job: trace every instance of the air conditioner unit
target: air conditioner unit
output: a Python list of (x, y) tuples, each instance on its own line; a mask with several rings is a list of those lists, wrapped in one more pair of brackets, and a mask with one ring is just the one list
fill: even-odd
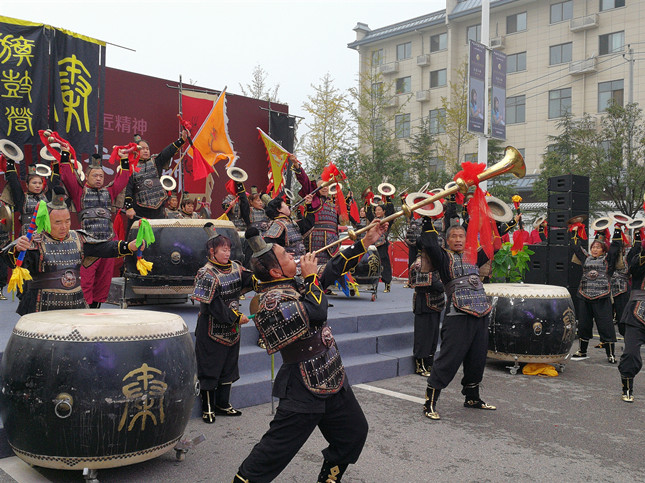
[(427, 90), (416, 91), (416, 101), (421, 102), (429, 101), (430, 99), (430, 92), (431, 91)]
[(429, 66), (430, 64), (430, 54), (423, 54), (417, 56), (417, 66), (423, 67), (425, 66)]
[(379, 72), (382, 74), (393, 74), (398, 72), (398, 62), (393, 62), (385, 64), (384, 64), (379, 67)]
[(496, 49), (500, 50), (504, 49), (504, 36), (499, 36), (490, 39), (490, 46), (492, 49)]

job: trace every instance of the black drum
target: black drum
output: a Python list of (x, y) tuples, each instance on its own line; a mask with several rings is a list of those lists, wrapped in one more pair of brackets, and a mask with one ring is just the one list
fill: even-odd
[[(231, 259), (242, 262), (243, 258), (241, 242), (235, 226), (231, 221), (194, 219), (159, 219), (149, 221), (155, 236), (155, 242), (143, 251), (143, 259), (153, 263), (152, 271), (143, 277), (136, 268), (136, 257), (125, 257), (125, 275), (128, 287), (136, 294), (192, 294), (194, 280), (198, 271), (207, 261), (206, 243), (208, 236), (202, 227), (209, 222), (213, 223), (217, 232), (231, 239)], [(137, 220), (130, 229), (129, 240), (136, 238), (139, 223)]]
[(188, 328), (179, 315), (150, 311), (84, 309), (52, 311), (28, 314), (19, 320), (12, 333), (0, 364), (1, 389), (0, 394), (0, 415), (10, 444), (16, 455), (31, 465), (60, 469), (96, 469), (122, 466), (147, 460), (171, 450), (180, 439), (190, 418), (198, 387), (194, 348)]
[(489, 329), (488, 357), (500, 360), (527, 363), (560, 363), (567, 358), (575, 337), (576, 327), (575, 309), (569, 292), (565, 287), (547, 285), (510, 283), (483, 284), (492, 306)]

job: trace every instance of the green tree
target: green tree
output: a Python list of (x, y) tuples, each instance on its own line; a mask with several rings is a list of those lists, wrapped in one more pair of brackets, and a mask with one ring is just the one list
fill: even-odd
[(303, 103), (303, 109), (311, 116), (312, 122), (306, 125), (310, 130), (301, 143), (303, 151), (307, 156), (314, 173), (319, 173), (331, 161), (338, 157), (340, 149), (345, 148), (349, 143), (350, 128), (346, 114), (349, 108), (347, 95), (338, 90), (333, 84), (333, 80), (328, 72), (321, 80), (320, 84), (312, 87), (316, 94), (308, 97), (308, 102)]
[(239, 84), (242, 92), (245, 96), (266, 101), (278, 103), (280, 102), (278, 96), (279, 84), (274, 87), (268, 87), (267, 82), (268, 74), (260, 65), (256, 65), (252, 73), (251, 83), (245, 85)]
[(408, 151), (406, 156), (408, 168), (408, 176), (405, 182), (409, 192), (417, 191), (422, 184), (429, 183), (430, 189), (441, 188), (453, 178), (444, 169), (442, 160), (439, 160), (437, 155), (436, 140), (430, 131), (430, 122), (429, 118), (423, 118), (420, 124), (415, 128), (414, 133), (407, 141), (408, 147)]

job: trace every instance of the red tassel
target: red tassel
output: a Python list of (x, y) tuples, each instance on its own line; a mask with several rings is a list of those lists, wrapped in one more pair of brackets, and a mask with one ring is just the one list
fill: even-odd
[(201, 154), (197, 148), (193, 146), (193, 180), (200, 180), (208, 177), (212, 173), (214, 172), (213, 168), (206, 161)]
[(354, 200), (353, 199), (350, 205), (350, 214), (353, 219), (359, 222), (360, 216), (359, 210), (356, 201)]
[(0, 155), (0, 171), (7, 173), (6, 172), (7, 168), (6, 161), (5, 157), (1, 154)]
[(573, 231), (576, 227), (578, 228), (577, 235), (577, 236), (583, 240), (587, 240), (588, 238), (587, 234), (586, 233), (585, 226), (581, 223), (575, 223), (569, 226), (569, 231)]
[(225, 184), (226, 191), (230, 194), (234, 196), (238, 195), (237, 194), (235, 181), (233, 179), (229, 179)]
[(465, 253), (466, 257), (469, 262), (475, 264), (477, 260), (477, 253), (478, 241), (488, 258), (492, 260), (494, 255), (493, 238), (495, 222), (490, 215), (490, 210), (486, 202), (484, 193), (478, 186), (473, 196), (467, 206), (469, 217), (468, 229), (467, 231)]
[(122, 210), (120, 208), (115, 216), (113, 224), (113, 228), (116, 236), (118, 240), (125, 241), (125, 228), (123, 220)]
[(516, 230), (513, 235), (513, 244), (511, 250), (513, 255), (522, 250), (524, 246), (528, 241), (529, 237), (529, 233), (525, 230)]
[(339, 184), (337, 187), (336, 199), (336, 203), (339, 214), (340, 222), (345, 225), (349, 222), (347, 207), (344, 195)]

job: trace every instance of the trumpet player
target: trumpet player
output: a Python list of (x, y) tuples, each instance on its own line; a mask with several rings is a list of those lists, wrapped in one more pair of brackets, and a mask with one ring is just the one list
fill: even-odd
[(286, 204), (282, 197), (275, 198), (269, 202), (265, 211), (268, 217), (272, 220), (264, 236), (266, 241), (280, 245), (295, 258), (299, 258), (306, 253), (302, 234), (310, 230), (314, 223), (314, 217), (310, 207), (313, 196), (310, 194), (304, 197), (307, 208), (305, 212), (305, 216), (297, 222), (292, 220), (290, 207)]
[[(388, 294), (391, 290), (392, 272), (391, 263), (389, 255), (389, 242), (388, 238), (390, 229), (389, 229), (381, 235), (375, 243), (376, 248), (382, 265), (381, 279), (385, 285), (383, 292)], [(373, 216), (370, 220), (370, 212), (367, 213), (368, 219), (371, 223), (374, 220), (380, 220), (394, 213), (394, 207), (390, 197), (383, 196), (384, 203), (376, 205), (373, 209)]]

